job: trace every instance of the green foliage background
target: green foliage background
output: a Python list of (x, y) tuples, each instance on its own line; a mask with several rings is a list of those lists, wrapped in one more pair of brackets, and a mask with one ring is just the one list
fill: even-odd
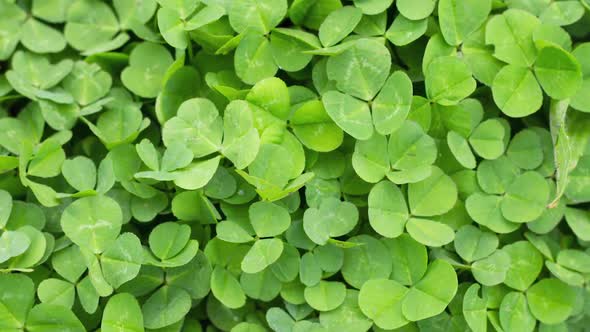
[(590, 1), (581, 0), (0, 0), (0, 332), (120, 332), (273, 331), (282, 332), (445, 331), (585, 331), (590, 325), (590, 63)]

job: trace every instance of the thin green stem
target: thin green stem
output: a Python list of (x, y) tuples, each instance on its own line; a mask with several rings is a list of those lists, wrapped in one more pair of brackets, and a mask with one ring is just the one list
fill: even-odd
[(556, 194), (553, 200), (548, 204), (548, 208), (555, 208), (558, 204), (565, 191), (569, 175), (571, 160), (571, 153), (570, 140), (566, 128), (567, 111), (569, 106), (569, 99), (561, 100), (552, 99), (550, 103), (550, 130), (553, 143), (554, 153), (554, 161), (556, 170), (555, 177), (557, 183)]
[(567, 113), (567, 110), (569, 106), (569, 99), (559, 100), (551, 99), (550, 104), (550, 130), (554, 146), (556, 145), (558, 135), (561, 128), (565, 126), (565, 122)]

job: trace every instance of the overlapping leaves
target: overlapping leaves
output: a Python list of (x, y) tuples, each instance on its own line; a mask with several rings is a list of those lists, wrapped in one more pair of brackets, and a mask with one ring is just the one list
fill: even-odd
[(589, 1), (403, 0), (174, 0), (0, 0), (0, 331), (351, 331), (416, 330), (581, 331), (588, 327), (589, 224), (590, 180), (590, 59)]

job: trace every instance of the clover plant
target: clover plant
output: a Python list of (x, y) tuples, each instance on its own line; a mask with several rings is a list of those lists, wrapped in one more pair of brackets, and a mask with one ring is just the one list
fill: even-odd
[(590, 0), (0, 0), (0, 332), (210, 332), (519, 331), (586, 331), (590, 324)]

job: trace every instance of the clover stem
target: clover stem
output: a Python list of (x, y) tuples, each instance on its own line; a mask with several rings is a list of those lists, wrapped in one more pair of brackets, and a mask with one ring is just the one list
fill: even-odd
[(565, 126), (565, 122), (567, 113), (567, 110), (569, 106), (569, 99), (559, 100), (551, 99), (550, 104), (550, 119), (550, 130), (553, 141), (554, 147), (556, 144), (557, 138), (561, 127)]
[(16, 272), (29, 273), (34, 271), (33, 269), (29, 268), (6, 268), (4, 269), (0, 269), (0, 273), (7, 273)]
[(189, 63), (193, 63), (192, 62), (194, 55), (193, 49), (192, 46), (192, 42), (190, 38), (188, 38), (188, 45), (187, 50), (188, 48)]
[(566, 119), (569, 103), (569, 99), (559, 100), (551, 99), (550, 104), (550, 130), (554, 149), (555, 177), (557, 184), (557, 189), (554, 199), (548, 204), (548, 208), (555, 208), (558, 204), (560, 199), (564, 194), (570, 169), (571, 159), (571, 151), (570, 140), (566, 128)]

